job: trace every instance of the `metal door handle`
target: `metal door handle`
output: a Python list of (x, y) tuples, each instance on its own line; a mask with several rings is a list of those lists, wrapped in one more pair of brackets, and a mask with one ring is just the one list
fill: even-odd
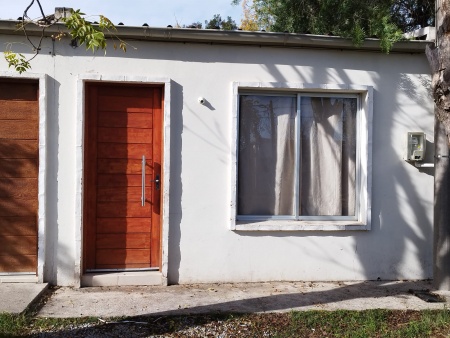
[(157, 175), (155, 176), (155, 180), (151, 180), (151, 182), (155, 182), (155, 188), (156, 190), (160, 190), (160, 177), (161, 176)]
[(145, 170), (146, 162), (145, 155), (143, 155), (142, 158), (142, 182), (141, 199), (141, 206), (145, 206)]

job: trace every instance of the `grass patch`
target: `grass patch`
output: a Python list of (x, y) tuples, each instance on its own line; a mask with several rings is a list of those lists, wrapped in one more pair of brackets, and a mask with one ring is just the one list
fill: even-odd
[(0, 313), (0, 337), (11, 337), (16, 336), (23, 333), (24, 328), (28, 327), (28, 318), (24, 315), (18, 315), (6, 313)]
[(372, 337), (377, 335), (381, 332), (388, 330), (388, 320), (390, 313), (388, 310), (347, 311), (346, 311), (342, 310), (329, 312), (329, 311), (291, 312), (291, 324), (288, 331), (282, 333), (282, 336), (288, 336), (301, 333), (305, 336), (325, 336), (348, 337), (356, 338), (363, 337)]
[(383, 337), (389, 338), (400, 337), (404, 338), (442, 336), (447, 336), (450, 332), (450, 311), (446, 309), (442, 310), (408, 311), (398, 311), (378, 309), (376, 310), (367, 310), (358, 312), (354, 311), (335, 311), (331, 312), (321, 311), (295, 312), (291, 312), (291, 325), (277, 335), (280, 337), (299, 336), (310, 337), (340, 337), (344, 338)]
[(125, 332), (136, 336), (151, 335), (162, 335), (167, 337), (204, 336), (208, 334), (212, 336), (273, 337), (307, 337), (311, 338), (326, 337), (350, 338), (367, 337), (392, 338), (400, 337), (404, 338), (421, 337), (448, 337), (450, 333), (450, 311), (446, 309), (440, 310), (412, 311), (395, 311), (378, 309), (362, 311), (297, 311), (289, 313), (235, 314), (218, 314), (130, 317), (110, 318), (105, 321), (95, 317), (71, 318), (40, 318), (31, 313), (23, 315), (0, 314), (0, 337), (13, 337), (24, 336), (37, 337), (43, 332), (60, 332), (71, 336), (100, 336), (104, 335), (119, 336)]
[(91, 317), (69, 318), (43, 318), (39, 317), (30, 321), (28, 329), (35, 331), (41, 331), (45, 332), (50, 331), (56, 331), (71, 330), (78, 327), (87, 325), (92, 324), (99, 324), (99, 321), (97, 317)]
[(2, 313), (0, 316), (0, 338), (25, 336), (33, 332), (46, 332), (65, 331), (89, 324), (99, 324), (98, 318), (89, 317), (75, 318), (33, 318), (33, 315), (29, 313), (17, 315), (15, 314)]

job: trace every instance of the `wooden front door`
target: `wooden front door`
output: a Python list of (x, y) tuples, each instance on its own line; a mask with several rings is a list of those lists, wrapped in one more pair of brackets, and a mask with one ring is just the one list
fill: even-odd
[(36, 273), (37, 263), (37, 232), (38, 196), (38, 142), (39, 126), (38, 81), (12, 80), (0, 80), (0, 273), (5, 273), (29, 272)]
[(85, 270), (135, 270), (160, 268), (160, 195), (162, 187), (161, 163), (162, 111), (162, 88), (158, 86), (140, 85), (87, 83), (86, 88), (86, 120), (84, 174), (84, 254)]

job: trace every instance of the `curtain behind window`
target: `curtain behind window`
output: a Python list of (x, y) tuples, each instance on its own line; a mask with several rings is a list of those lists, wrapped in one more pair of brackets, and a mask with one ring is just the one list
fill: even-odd
[[(355, 216), (356, 170), (356, 124), (357, 98), (309, 97), (302, 96), (300, 111), (301, 120), (300, 143), (297, 147), (301, 158), (299, 168), (299, 173), (295, 173), (296, 139), (295, 133), (296, 123), (296, 97), (283, 97), (256, 95), (240, 95), (239, 129), (238, 188), (238, 215), (294, 215), (294, 204), (298, 203), (300, 216)], [(295, 183), (295, 175), (299, 175), (300, 189), (299, 201), (294, 201)]]
[(357, 102), (356, 98), (301, 97), (301, 136), (300, 215), (311, 216), (348, 216), (355, 215), (356, 141), (356, 122)]
[(296, 97), (286, 97), (242, 95), (240, 101), (238, 189), (238, 215), (294, 215), (295, 163), (295, 135)]

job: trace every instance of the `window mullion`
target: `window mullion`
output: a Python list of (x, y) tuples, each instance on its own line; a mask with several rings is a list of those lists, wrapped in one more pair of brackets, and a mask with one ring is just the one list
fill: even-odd
[(357, 98), (357, 104), (356, 127), (356, 169), (355, 178), (356, 182), (355, 187), (355, 199), (357, 203), (355, 203), (355, 215), (358, 220), (360, 217), (360, 210), (361, 176), (361, 145), (364, 144), (361, 139), (362, 137), (361, 133), (362, 129), (362, 103), (359, 95)]

